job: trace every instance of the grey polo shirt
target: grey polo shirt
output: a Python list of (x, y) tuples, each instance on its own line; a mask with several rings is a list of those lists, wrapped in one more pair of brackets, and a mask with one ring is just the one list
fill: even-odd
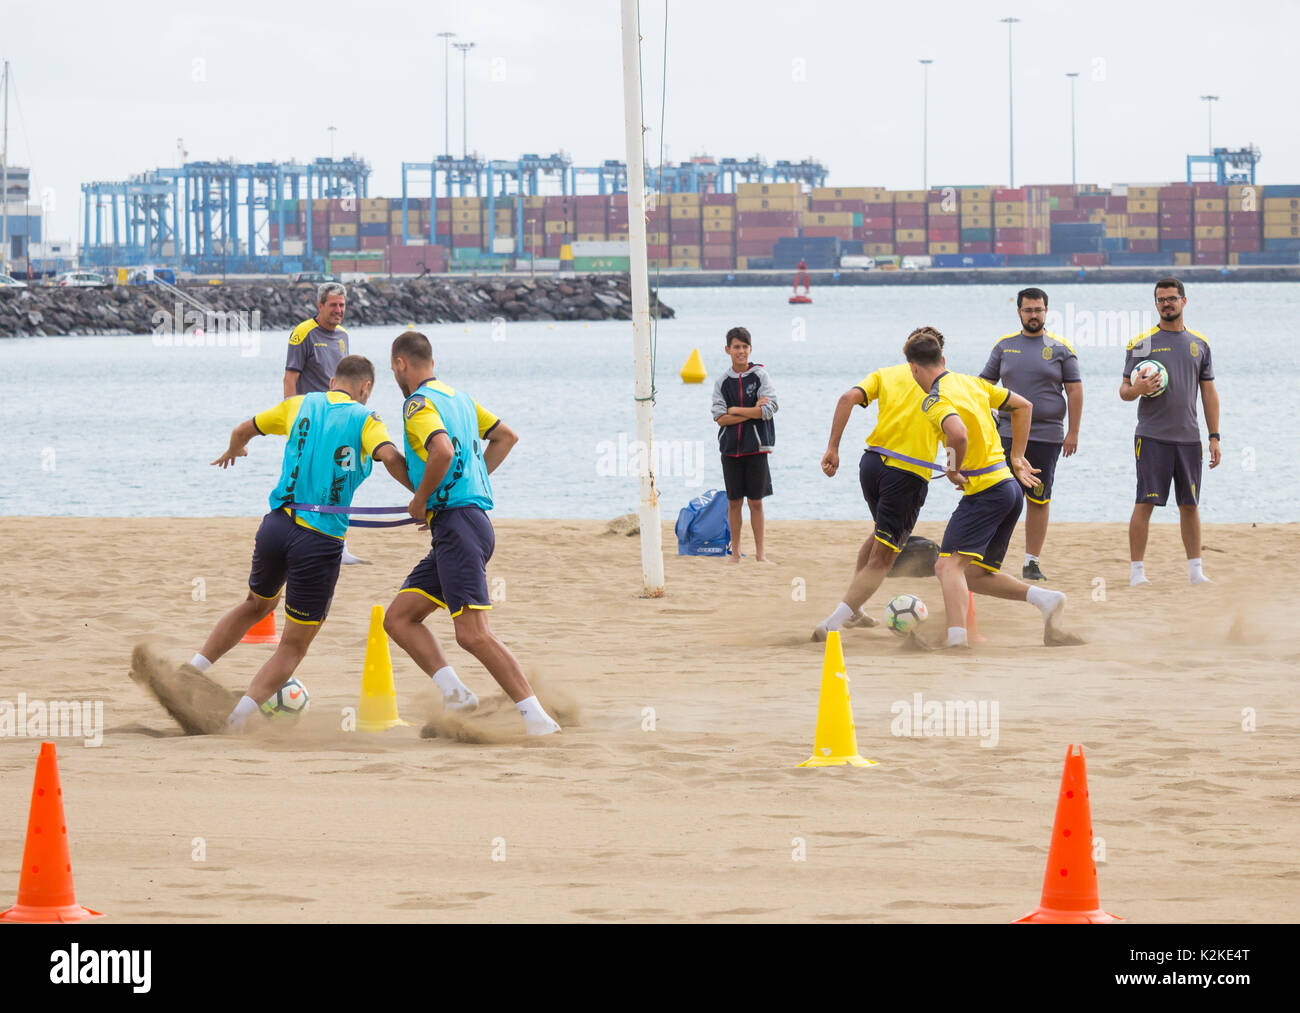
[[(1077, 357), (1072, 347), (1060, 336), (1044, 331), (1036, 336), (1025, 335), (1022, 331), (1003, 336), (995, 343), (987, 363), (979, 375), (991, 383), (1001, 382), (1004, 387), (1030, 401), (1033, 407), (1029, 440), (1063, 444), (1067, 411), (1064, 384), (1081, 382)], [(1009, 438), (1012, 432), (1010, 411), (998, 413), (998, 435)]]
[(341, 359), (347, 355), (347, 333), (341, 326), (332, 331), (322, 328), (313, 317), (300, 323), (290, 335), (285, 369), (299, 372), (296, 393), (300, 395), (328, 390), (330, 381)]
[(1156, 327), (1132, 340), (1127, 347), (1124, 378), (1130, 378), (1133, 369), (1142, 361), (1152, 359), (1164, 364), (1168, 374), (1168, 384), (1164, 392), (1156, 397), (1139, 397), (1136, 435), (1166, 442), (1199, 444), (1201, 440), (1197, 409), (1200, 382), (1214, 380), (1210, 346), (1204, 335), (1191, 330), (1169, 331)]

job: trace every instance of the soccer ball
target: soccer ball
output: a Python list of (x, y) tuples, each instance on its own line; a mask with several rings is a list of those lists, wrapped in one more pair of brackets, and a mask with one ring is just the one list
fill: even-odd
[(291, 677), (271, 698), (261, 705), (261, 710), (266, 716), (274, 718), (287, 717), (297, 717), (309, 708), (309, 695), (305, 686), (295, 677)]
[(886, 625), (891, 631), (905, 637), (928, 618), (928, 608), (917, 596), (904, 594), (896, 597), (887, 604), (885, 611)]
[(1159, 386), (1154, 393), (1142, 395), (1148, 398), (1156, 397), (1163, 394), (1168, 384), (1168, 373), (1166, 367), (1158, 361), (1149, 359), (1141, 362), (1135, 367), (1130, 376), (1130, 382), (1135, 383), (1142, 375), (1158, 374)]

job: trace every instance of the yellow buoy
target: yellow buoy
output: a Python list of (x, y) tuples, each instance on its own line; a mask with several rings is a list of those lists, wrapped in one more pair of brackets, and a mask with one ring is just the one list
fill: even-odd
[(683, 381), (687, 383), (702, 383), (706, 378), (707, 374), (698, 348), (693, 349), (680, 374)]

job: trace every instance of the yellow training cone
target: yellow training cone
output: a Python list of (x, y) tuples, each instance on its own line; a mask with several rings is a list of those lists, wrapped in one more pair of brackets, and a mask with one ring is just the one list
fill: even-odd
[(855, 728), (852, 717), (848, 680), (839, 631), (828, 632), (825, 651), (813, 756), (798, 766), (805, 767), (818, 767), (848, 764), (856, 766), (874, 766), (876, 761), (865, 759), (858, 754)]
[(680, 374), (685, 383), (702, 383), (706, 378), (707, 374), (698, 348), (694, 348), (691, 353)]
[(409, 724), (399, 718), (388, 638), (383, 628), (384, 609), (375, 605), (372, 609), (364, 663), (362, 686), (357, 725), (358, 730), (368, 732), (381, 732), (396, 726)]

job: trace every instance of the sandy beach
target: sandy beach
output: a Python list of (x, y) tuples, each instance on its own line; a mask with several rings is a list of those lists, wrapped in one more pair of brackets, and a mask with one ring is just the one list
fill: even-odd
[[(965, 657), (908, 653), (884, 627), (843, 634), (860, 752), (878, 766), (798, 769), (812, 749), (823, 650), (808, 635), (840, 598), (866, 526), (847, 522), (769, 522), (771, 566), (676, 556), (670, 525), (665, 525), (667, 597), (641, 600), (638, 542), (590, 521), (499, 521), (489, 580), (499, 602), (491, 619), (566, 730), (532, 741), (485, 671), (455, 645), (446, 615), (432, 621), (460, 674), (484, 701), (455, 737), (421, 738), (421, 727), (438, 709), (426, 678), (393, 646), (399, 709), (411, 725), (375, 735), (340, 730), (341, 709), (356, 706), (371, 605), (386, 605), (427, 544), (415, 529), (352, 531), (348, 546), (374, 565), (343, 568), (330, 616), (298, 674), (312, 694), (311, 710), (297, 726), (267, 727), (242, 738), (187, 736), (127, 673), (133, 645), (145, 640), (177, 663), (188, 659), (223, 612), (244, 597), (256, 520), (0, 518), (0, 707), (25, 699), (102, 702), (102, 744), (57, 738), (78, 899), (116, 921), (1010, 921), (1037, 906), (1064, 755), (1072, 741), (1085, 745), (1095, 834), (1105, 841), (1099, 876), (1103, 907), (1134, 922), (1293, 921), (1300, 894), (1295, 857), (1300, 707), (1295, 697), (1297, 589), (1277, 585), (1287, 560), (1300, 559), (1300, 525), (1206, 526), (1204, 560), (1213, 584), (1189, 587), (1176, 525), (1154, 524), (1146, 564), (1154, 586), (1130, 590), (1124, 524), (1053, 525), (1042, 566), (1069, 596), (1068, 624), (1090, 641), (1083, 648), (1043, 648), (1037, 611), (1022, 603), (978, 600), (978, 624), (987, 641)], [(39, 737), (0, 736), (0, 907), (13, 902)], [(898, 736), (898, 713), (920, 699), (996, 703), (997, 724), (982, 735)], [(240, 645), (211, 671), (225, 686), (242, 689), (272, 647)], [(936, 580), (892, 577), (868, 607), (877, 617), (892, 594), (918, 593), (943, 622)], [(917, 533), (939, 538), (941, 525), (923, 524)], [(1007, 558), (1019, 563), (1019, 530)]]

